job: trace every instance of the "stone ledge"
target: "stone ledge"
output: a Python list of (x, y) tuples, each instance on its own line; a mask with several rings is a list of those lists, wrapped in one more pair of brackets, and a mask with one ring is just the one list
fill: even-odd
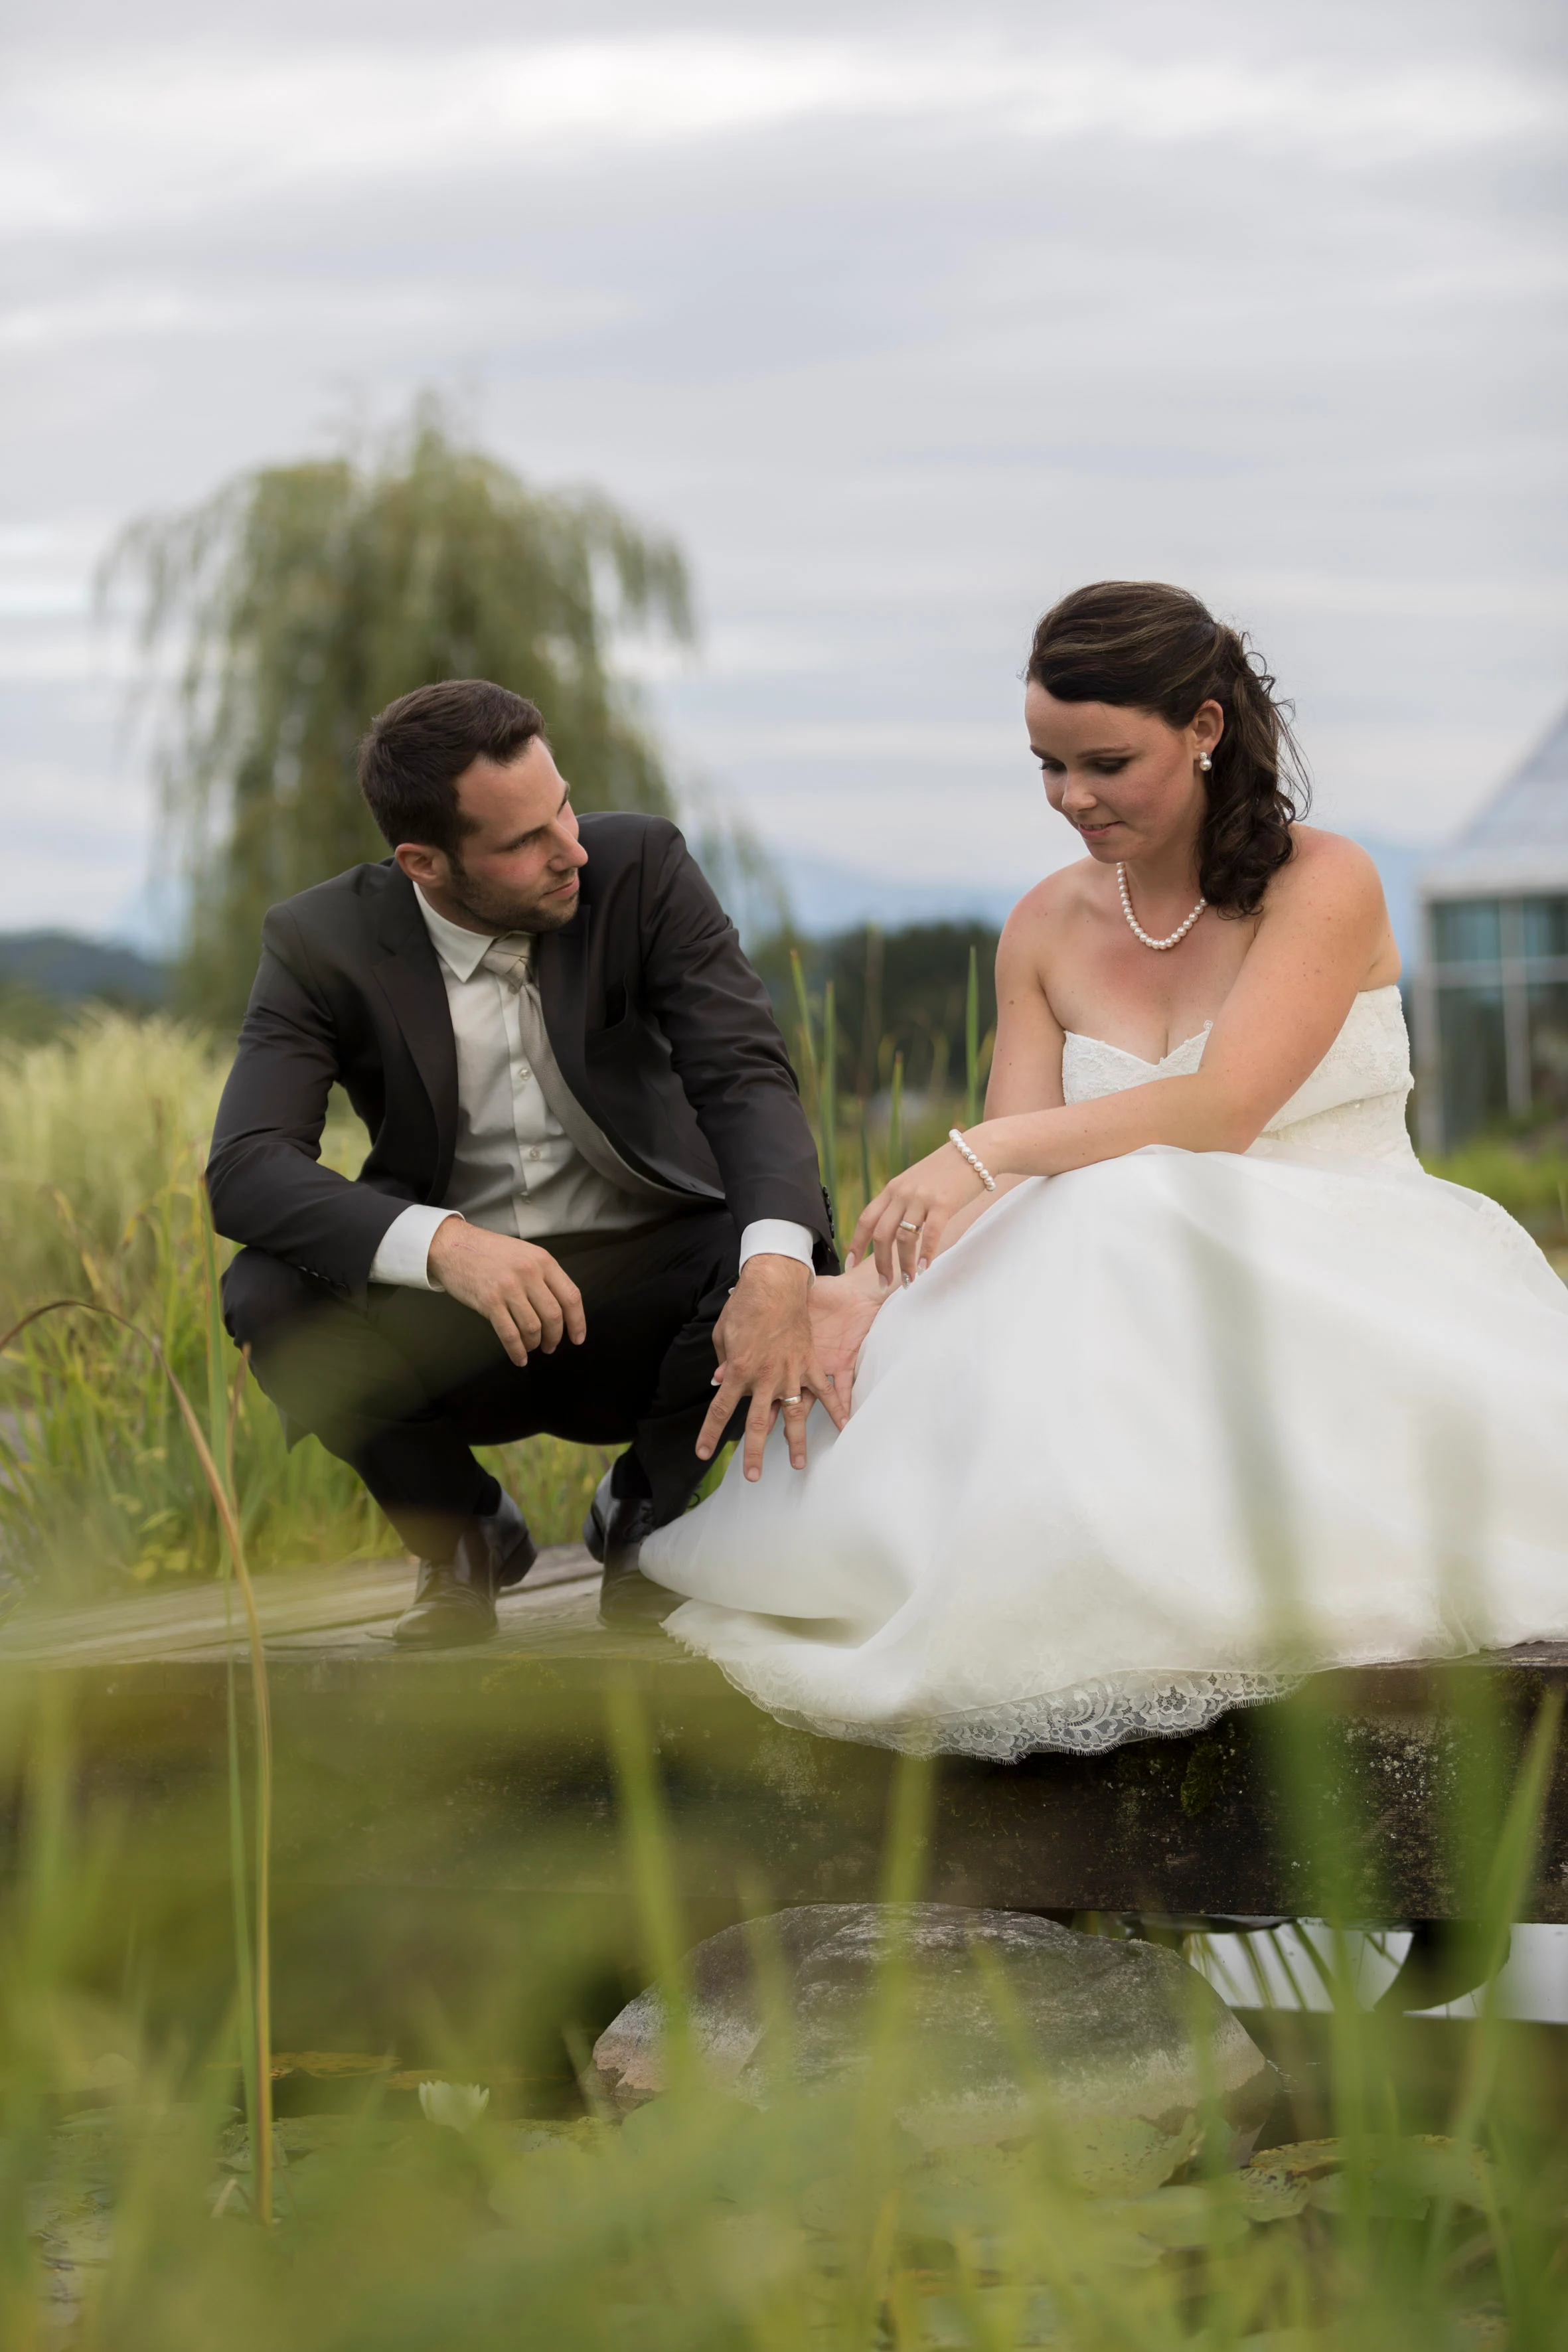
[[(394, 1649), (389, 1632), (413, 1584), (408, 1562), (365, 1563), (259, 1581), (277, 1735), (277, 1866), (279, 1883), (545, 1894), (616, 1890), (624, 1874), (605, 1716), (605, 1686), (618, 1678), (638, 1690), (659, 1759), (683, 1888), (693, 1897), (731, 1900), (742, 1877), (761, 1878), (774, 1902), (863, 1901), (875, 1888), (894, 1759), (887, 1752), (784, 1729), (658, 1633), (607, 1634), (595, 1622), (596, 1571), (579, 1548), (560, 1548), (503, 1603), (500, 1638), (475, 1650), (409, 1655)], [(1517, 1740), (1547, 1688), (1568, 1678), (1568, 1645), (1535, 1644), (1497, 1656), (1376, 1667), (1316, 1678), (1291, 1706), (1240, 1711), (1194, 1738), (1142, 1743), (1094, 1757), (1037, 1755), (1015, 1767), (942, 1760), (928, 1891), (933, 1899), (986, 1907), (1194, 1915), (1316, 1916), (1333, 1904), (1362, 1919), (1468, 1916), (1479, 1895), (1449, 1859), (1453, 1812), (1476, 1782), (1474, 1702), (1490, 1706)], [(223, 1766), (228, 1661), (244, 1648), (225, 1632), (221, 1593), (212, 1587), (14, 1622), (0, 1634), (0, 1696), (13, 1759), (28, 1709), (47, 1690), (68, 1705), (83, 1801), (133, 1807), (144, 1845), (174, 1877), (222, 1876), (226, 1863)], [(1568, 1767), (1558, 1759), (1535, 1879), (1521, 1916), (1568, 1921)], [(1317, 1756), (1321, 1788), (1308, 1822), (1281, 1796), (1279, 1736), (1293, 1726)], [(0, 1754), (0, 1798), (15, 1771)]]

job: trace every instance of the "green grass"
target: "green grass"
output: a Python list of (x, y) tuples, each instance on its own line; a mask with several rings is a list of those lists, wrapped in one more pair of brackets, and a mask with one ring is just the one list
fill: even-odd
[[(203, 1034), (170, 1021), (99, 1013), (54, 1040), (11, 1051), (0, 1078), (0, 1172), (7, 1246), (0, 1270), (0, 1328), (49, 1297), (76, 1297), (115, 1309), (156, 1340), (186, 1386), (205, 1394), (209, 1276), (201, 1168), (225, 1067)], [(220, 1549), (214, 1506), (178, 1433), (169, 1387), (141, 1339), (97, 1317), (58, 1315), (31, 1328), (0, 1364), (0, 1561), (64, 1599), (217, 1570)], [(395, 1553), (399, 1544), (351, 1472), (310, 1438), (288, 1452), (275, 1411), (253, 1382), (242, 1391), (235, 1435), (237, 1489), (250, 1559), (258, 1569)], [(610, 1453), (541, 1438), (486, 1454), (545, 1544), (574, 1539)], [(344, 1170), (356, 1167), (364, 1144), (357, 1121), (342, 1115), (330, 1122), (323, 1156)]]
[(1426, 1164), (1430, 1173), (1483, 1193), (1499, 1202), (1548, 1251), (1557, 1253), (1568, 1247), (1568, 1152), (1558, 1147), (1533, 1149), (1495, 1139), (1475, 1141), (1449, 1154), (1427, 1158)]

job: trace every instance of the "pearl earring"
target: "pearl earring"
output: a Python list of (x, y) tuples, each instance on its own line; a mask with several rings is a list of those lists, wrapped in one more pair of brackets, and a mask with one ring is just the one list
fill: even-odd
[(1207, 773), (1211, 772), (1213, 763), (1209, 754), (1205, 752), (1200, 755), (1198, 765), (1203, 772)]

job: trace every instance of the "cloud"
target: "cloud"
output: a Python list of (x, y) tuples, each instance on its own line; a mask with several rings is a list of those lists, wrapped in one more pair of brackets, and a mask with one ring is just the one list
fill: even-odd
[(1341, 169), (1550, 140), (1568, 121), (1564, 85), (1493, 59), (1424, 64), (1115, 51), (1058, 38), (926, 43), (662, 32), (589, 41), (428, 47), (143, 47), (17, 79), (0, 111), (0, 213), (14, 236), (121, 226), (139, 218), (197, 217), (217, 207), (383, 184), (519, 173), (815, 126), (913, 125), (923, 138), (1175, 148), (1222, 142), (1237, 156), (1296, 154)]
[[(931, 878), (1026, 877), (1048, 853), (1037, 780), (1015, 733), (1023, 655), (1037, 612), (1078, 581), (1114, 573), (1181, 579), (1256, 631), (1300, 712), (1328, 823), (1431, 838), (1466, 813), (1567, 693), (1558, 297), (1565, 274), (1554, 168), (1565, 112), (1561, 56), (1488, 0), (1107, 0), (1089, 12), (986, 0), (956, 13), (923, 0), (447, 0), (435, 40), (418, 0), (281, 0), (264, 18), (229, 0), (149, 0), (132, 45), (110, 0), (24, 0), (37, 26), (0, 78), (7, 530), (0, 533), (0, 653), (10, 744), (37, 845), (52, 824), (62, 874), (97, 841), (103, 777), (119, 774), (125, 636), (84, 618), (94, 555), (131, 514), (189, 506), (241, 467), (302, 456), (393, 420), (424, 383), (447, 392), (474, 436), (540, 483), (594, 480), (688, 549), (706, 626), (695, 656), (645, 639), (620, 649), (680, 775), (702, 774), (788, 849)], [(9, 920), (29, 920), (38, 867), (5, 877)]]
[(9, 758), (0, 780), (0, 822), (5, 825), (7, 848), (4, 875), (0, 878), (0, 929), (27, 929), (60, 925), (86, 932), (116, 928), (144, 875), (153, 793), (145, 779), (129, 778), (109, 756), (85, 773), (80, 763), (41, 748)]
[(0, 621), (74, 618), (86, 616), (91, 604), (89, 584), (79, 580), (47, 582), (6, 581), (0, 578)]
[[(196, 287), (113, 285), (0, 309), (0, 351), (26, 356), (71, 346), (183, 337), (264, 337), (280, 332), (349, 337), (374, 331), (413, 335), (458, 330), (471, 318), (471, 308), (456, 289), (427, 284), (416, 288), (327, 286), (303, 280), (258, 287), (241, 296)], [(534, 306), (531, 331), (537, 341), (549, 341), (607, 326), (625, 315), (625, 304), (591, 294), (573, 295), (552, 288)]]
[(1553, 574), (1500, 579), (1468, 576), (1384, 578), (1349, 572), (1262, 571), (1226, 575), (1224, 594), (1239, 607), (1333, 617), (1447, 621), (1519, 622), (1542, 627), (1568, 622), (1568, 577)]
[(102, 519), (79, 517), (48, 524), (19, 525), (0, 529), (0, 678), (89, 677), (127, 670), (125, 647), (110, 648), (90, 624), (94, 607), (93, 571), (106, 529)]
[(872, 719), (753, 726), (729, 735), (715, 728), (703, 744), (710, 756), (724, 759), (835, 761), (916, 762), (950, 768), (954, 762), (1011, 759), (1023, 775), (1029, 773), (1027, 747), (1021, 719), (1010, 727), (888, 722)]

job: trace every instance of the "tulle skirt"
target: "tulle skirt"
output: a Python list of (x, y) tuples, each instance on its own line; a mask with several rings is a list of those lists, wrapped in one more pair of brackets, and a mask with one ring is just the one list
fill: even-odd
[(1012, 1191), (878, 1316), (863, 1349), (847, 1429), (813, 1409), (805, 1471), (795, 1472), (775, 1430), (758, 1484), (745, 1483), (738, 1458), (712, 1497), (644, 1545), (645, 1572), (686, 1598), (667, 1630), (781, 1720), (843, 1738), (1001, 1759), (1189, 1731), (1320, 1667), (1441, 1655), (1568, 1634), (1568, 1292), (1527, 1235), (1491, 1202), (1399, 1163), (1299, 1160), (1152, 1149)]

